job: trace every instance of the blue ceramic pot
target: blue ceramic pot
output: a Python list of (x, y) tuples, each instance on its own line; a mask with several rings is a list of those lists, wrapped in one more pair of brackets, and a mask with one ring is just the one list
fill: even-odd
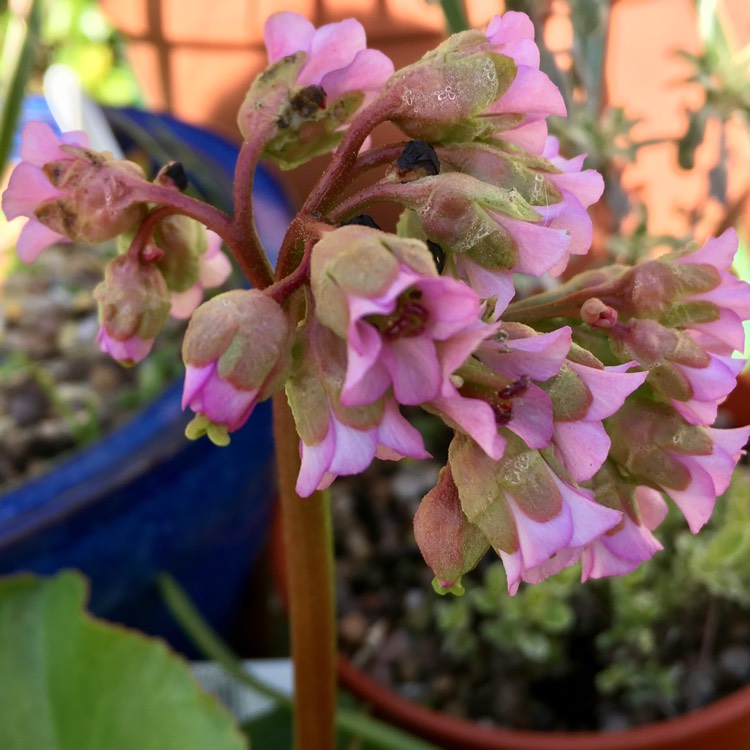
[[(270, 403), (262, 404), (226, 448), (217, 448), (205, 439), (192, 443), (183, 436), (189, 417), (180, 409), (181, 385), (179, 381), (126, 425), (37, 478), (0, 497), (0, 575), (21, 571), (50, 574), (64, 568), (78, 568), (91, 579), (91, 609), (95, 614), (167, 638), (175, 647), (190, 653), (189, 646), (165, 610), (155, 586), (156, 575), (167, 570), (177, 578), (217, 630), (226, 635), (253, 564), (266, 537), (274, 497)], [(176, 144), (204, 163), (230, 186), (238, 148), (224, 139), (168, 117), (130, 110), (108, 112), (116, 132), (124, 141), (148, 138), (150, 152), (161, 142), (168, 153)], [(277, 249), (292, 212), (278, 185), (261, 169), (256, 176), (256, 221), (265, 246)]]

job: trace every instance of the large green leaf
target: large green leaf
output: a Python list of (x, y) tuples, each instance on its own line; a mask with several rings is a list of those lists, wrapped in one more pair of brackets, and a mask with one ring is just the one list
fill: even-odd
[(187, 664), (172, 654), (162, 642), (95, 619), (84, 611), (87, 584), (79, 574), (67, 572), (47, 579), (26, 575), (0, 580), (0, 749), (5, 750), (212, 750), (242, 750), (248, 746), (226, 712), (212, 698), (202, 692), (190, 674)]

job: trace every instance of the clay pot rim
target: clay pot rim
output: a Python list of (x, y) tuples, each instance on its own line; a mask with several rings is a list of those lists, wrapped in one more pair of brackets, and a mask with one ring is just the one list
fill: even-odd
[(665, 745), (671, 748), (682, 740), (695, 739), (697, 734), (703, 737), (716, 728), (731, 724), (740, 718), (750, 716), (750, 684), (706, 706), (689, 713), (619, 731), (548, 732), (484, 726), (475, 722), (441, 714), (402, 697), (365, 674), (339, 653), (338, 673), (341, 684), (376, 710), (377, 715), (422, 737), (442, 739), (466, 750), (584, 750), (644, 750)]

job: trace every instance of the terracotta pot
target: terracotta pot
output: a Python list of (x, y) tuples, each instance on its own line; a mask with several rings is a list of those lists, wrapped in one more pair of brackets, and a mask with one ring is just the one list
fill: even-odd
[(445, 750), (707, 750), (722, 748), (741, 750), (750, 744), (750, 685), (698, 711), (672, 719), (653, 723), (628, 730), (608, 733), (594, 732), (538, 732), (488, 727), (437, 713), (405, 699), (379, 684), (341, 657), (339, 661), (340, 683), (369, 705), (377, 716), (434, 743)]

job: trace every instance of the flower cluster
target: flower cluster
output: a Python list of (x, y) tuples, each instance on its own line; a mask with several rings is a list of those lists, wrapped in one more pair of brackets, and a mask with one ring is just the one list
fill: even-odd
[[(583, 168), (584, 157), (564, 158), (547, 130), (547, 116), (565, 114), (563, 98), (541, 69), (531, 21), (519, 12), (493, 18), (487, 29), (454, 35), (419, 61), (397, 72), (383, 54), (367, 48), (361, 24), (350, 20), (316, 29), (297, 13), (276, 14), (265, 28), (270, 67), (253, 84), (238, 117), (245, 140), (237, 167), (234, 215), (229, 218), (180, 192), (181, 182), (169, 166), (151, 183), (135, 166), (89, 150), (80, 133), (57, 137), (36, 124), (24, 133), (23, 158), (2, 201), (7, 215), (30, 217), (18, 250), (28, 262), (56, 238), (94, 242), (124, 234), (128, 239), (95, 293), (102, 311), (101, 347), (126, 364), (143, 358), (169, 313), (190, 320), (183, 347), (186, 370), (183, 405), (197, 413), (187, 432), (224, 445), (264, 398), (287, 396), (299, 437), (300, 466), (295, 489), (303, 498), (326, 488), (337, 476), (360, 473), (375, 459), (427, 458), (427, 450), (403, 407), (424, 409), (454, 430), (447, 464), (415, 516), (415, 537), (441, 591), (460, 591), (460, 579), (491, 546), (504, 562), (510, 593), (581, 561), (583, 579), (630, 572), (661, 547), (653, 533), (666, 513), (665, 495), (681, 509), (694, 533), (707, 521), (748, 439), (750, 428), (716, 429), (717, 407), (733, 387), (744, 362), (733, 355), (744, 346), (742, 322), (750, 316), (750, 288), (728, 271), (738, 243), (731, 230), (702, 246), (641, 263), (588, 272), (525, 299), (516, 299), (516, 275), (560, 277), (572, 256), (588, 252), (593, 230), (587, 210), (604, 191), (601, 175)], [(286, 235), (274, 275), (254, 231), (250, 199), (253, 170), (261, 153), (287, 169), (336, 148), (331, 162)], [(202, 304), (203, 288), (223, 284), (231, 268), (218, 249), (222, 238), (255, 288), (225, 292)], [(375, 125), (392, 121), (406, 136), (404, 143), (368, 150), (363, 146)], [(362, 212), (383, 201), (401, 207), (399, 225), (386, 232)], [(364, 175), (373, 178), (354, 193), (345, 189)]]

